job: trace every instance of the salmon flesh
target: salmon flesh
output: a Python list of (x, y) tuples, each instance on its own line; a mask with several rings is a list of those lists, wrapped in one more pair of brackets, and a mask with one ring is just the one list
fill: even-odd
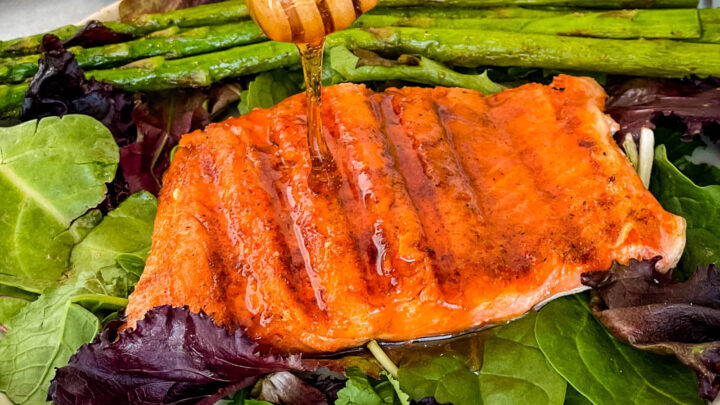
[(610, 269), (611, 263), (662, 256), (657, 269), (664, 271), (677, 264), (685, 243), (685, 220), (665, 211), (645, 187), (611, 136), (617, 125), (603, 111), (606, 94), (594, 80), (559, 75), (551, 85), (529, 84), (491, 96), (459, 88), (405, 88), (376, 93), (361, 85), (345, 84), (324, 88), (323, 122), (327, 139), (343, 180), (338, 189), (315, 193), (307, 186), (310, 167), (306, 137), (305, 96), (296, 95), (269, 109), (262, 109), (185, 135), (163, 182), (150, 257), (126, 311), (130, 327), (152, 307), (169, 303), (212, 314), (215, 321), (231, 329), (244, 328), (252, 338), (286, 352), (331, 352), (363, 344), (371, 339), (398, 341), (450, 334), (518, 317), (539, 303), (581, 287), (581, 272)]

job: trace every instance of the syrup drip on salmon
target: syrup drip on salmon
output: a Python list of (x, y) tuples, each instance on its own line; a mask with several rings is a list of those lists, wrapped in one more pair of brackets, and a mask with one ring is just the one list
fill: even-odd
[(330, 352), (361, 345), (371, 339), (398, 341), (451, 334), (518, 317), (540, 302), (581, 287), (580, 273), (608, 269), (613, 262), (664, 256), (658, 268), (665, 271), (676, 264), (684, 247), (684, 220), (665, 211), (647, 190), (611, 136), (615, 123), (602, 112), (606, 94), (592, 79), (559, 76), (550, 87), (534, 83), (487, 97), (469, 89), (407, 88), (375, 93), (362, 86), (347, 84), (324, 88), (323, 121), (327, 142), (338, 168), (338, 188), (315, 193), (307, 184), (313, 168), (306, 138), (305, 97), (299, 94), (275, 106), (186, 135), (163, 181), (151, 252), (144, 273), (129, 301), (127, 313), (130, 326), (154, 306), (170, 304), (207, 312), (229, 329), (242, 328), (252, 337), (287, 352)]
[(306, 88), (307, 106), (307, 140), (312, 166), (312, 170), (308, 180), (310, 188), (317, 193), (337, 189), (339, 180), (336, 164), (323, 134), (322, 111), (322, 68), (325, 36), (348, 27), (352, 22), (377, 4), (377, 0), (249, 0), (248, 5), (254, 19), (271, 39), (279, 41), (296, 43), (301, 57)]

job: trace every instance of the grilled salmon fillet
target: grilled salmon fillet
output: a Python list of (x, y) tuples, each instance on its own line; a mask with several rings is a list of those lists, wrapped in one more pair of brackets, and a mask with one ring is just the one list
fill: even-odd
[(612, 263), (663, 256), (657, 267), (664, 271), (677, 263), (685, 242), (685, 220), (661, 209), (610, 136), (616, 124), (603, 112), (605, 93), (592, 79), (560, 76), (549, 86), (530, 84), (488, 97), (471, 90), (451, 88), (404, 88), (375, 93), (361, 85), (345, 84), (325, 88), (323, 119), (326, 136), (343, 180), (338, 190), (315, 193), (308, 187), (309, 157), (306, 141), (305, 96), (293, 96), (272, 109), (262, 109), (186, 135), (164, 179), (150, 258), (126, 310), (130, 327), (152, 307), (167, 304), (205, 311), (229, 329), (244, 328), (250, 336), (285, 352), (332, 352), (374, 339), (397, 341), (448, 334), (518, 317), (539, 303), (579, 288), (581, 272), (608, 269)]

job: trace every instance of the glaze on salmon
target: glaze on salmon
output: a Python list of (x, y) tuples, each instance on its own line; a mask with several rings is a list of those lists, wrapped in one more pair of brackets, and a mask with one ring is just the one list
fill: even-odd
[(685, 220), (665, 211), (647, 190), (611, 137), (615, 123), (602, 112), (606, 93), (591, 79), (560, 76), (549, 86), (530, 84), (491, 96), (464, 89), (436, 88), (404, 88), (375, 93), (360, 85), (344, 84), (324, 89), (324, 123), (327, 139), (344, 181), (338, 191), (315, 194), (308, 187), (309, 164), (305, 126), (305, 96), (293, 96), (272, 109), (262, 109), (186, 135), (164, 179), (150, 258), (127, 308), (129, 326), (155, 305), (170, 304), (205, 311), (228, 328), (246, 328), (250, 336), (288, 352), (330, 352), (362, 344), (371, 339), (398, 341), (453, 333), (517, 317), (539, 303), (580, 287), (580, 273), (608, 269), (612, 262), (663, 256), (658, 269), (665, 270), (676, 264), (684, 247)]

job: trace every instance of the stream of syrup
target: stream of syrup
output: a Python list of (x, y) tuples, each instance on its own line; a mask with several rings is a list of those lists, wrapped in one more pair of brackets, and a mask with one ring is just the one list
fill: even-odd
[(316, 193), (338, 189), (340, 178), (336, 163), (327, 145), (323, 131), (322, 114), (322, 68), (325, 37), (334, 32), (349, 27), (360, 15), (377, 5), (377, 0), (247, 0), (252, 17), (271, 39), (283, 42), (294, 42), (297, 46), (301, 57), (306, 87), (307, 107), (307, 138), (311, 169), (308, 179), (309, 187)]

